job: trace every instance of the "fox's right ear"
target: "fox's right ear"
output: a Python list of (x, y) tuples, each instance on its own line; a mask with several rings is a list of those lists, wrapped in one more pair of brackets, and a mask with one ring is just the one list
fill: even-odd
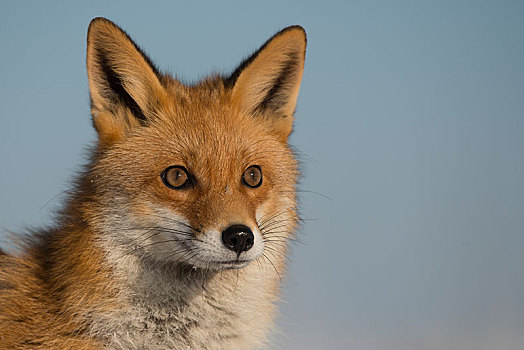
[(96, 18), (91, 21), (88, 31), (87, 42), (87, 69), (91, 100), (91, 106), (94, 126), (98, 133), (100, 142), (104, 144), (110, 144), (120, 139), (132, 128), (142, 125), (147, 125), (150, 119), (166, 100), (166, 93), (160, 81), (160, 74), (148, 58), (129, 37), (125, 32), (112, 22), (104, 18)]
[(269, 123), (274, 131), (283, 141), (287, 140), (292, 128), (296, 103), (304, 67), (306, 45), (307, 41), (305, 30), (299, 26), (292, 26), (284, 29), (273, 36), (257, 51), (242, 63), (225, 81), (227, 86), (232, 86), (231, 96), (233, 104), (249, 115), (264, 120)]

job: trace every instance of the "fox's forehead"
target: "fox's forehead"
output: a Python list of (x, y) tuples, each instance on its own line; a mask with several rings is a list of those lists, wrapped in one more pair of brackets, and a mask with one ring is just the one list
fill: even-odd
[(157, 151), (161, 150), (162, 156), (162, 161), (176, 163), (204, 171), (219, 170), (230, 171), (234, 168), (242, 168), (250, 165), (269, 162), (266, 158), (271, 154), (286, 152), (287, 148), (269, 129), (263, 122), (252, 116), (246, 115), (223, 100), (204, 99), (198, 96), (191, 98), (187, 98), (185, 103), (165, 111), (148, 127), (143, 130), (145, 141), (154, 146)]
[(231, 103), (229, 91), (225, 90), (220, 83), (207, 80), (196, 86), (180, 88), (179, 84), (170, 94), (170, 100), (167, 108), (158, 115), (158, 123), (153, 123), (152, 127), (169, 139), (179, 140), (180, 145), (195, 146), (203, 148), (222, 150), (226, 149), (231, 151), (249, 148), (253, 142), (262, 142), (266, 140), (270, 141), (276, 139), (267, 127), (262, 118), (258, 118), (245, 114)]

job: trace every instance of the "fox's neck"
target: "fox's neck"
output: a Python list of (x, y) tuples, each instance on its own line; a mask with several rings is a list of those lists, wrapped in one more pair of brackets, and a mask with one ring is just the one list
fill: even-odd
[[(210, 292), (209, 287), (217, 277), (218, 272), (209, 270), (195, 269), (187, 265), (180, 265), (176, 263), (165, 264), (156, 262), (146, 258), (133, 256), (131, 254), (116, 260), (108, 261), (115, 273), (114, 275), (122, 294), (127, 300), (127, 302), (137, 302), (145, 306), (154, 308), (156, 304), (173, 307), (177, 307), (177, 305), (185, 305), (195, 296)], [(231, 273), (228, 271), (220, 277), (224, 278)]]
[[(79, 324), (84, 324), (84, 330), (98, 339), (109, 348), (125, 349), (134, 348), (162, 349), (169, 348), (214, 349), (228, 349), (261, 344), (272, 324), (278, 292), (279, 277), (272, 265), (266, 265), (262, 262), (254, 262), (241, 270), (226, 270), (216, 271), (197, 269), (184, 265), (158, 263), (133, 254), (118, 257), (115, 253), (107, 253), (112, 247), (103, 247), (104, 240), (87, 225), (80, 232), (76, 226), (68, 235), (59, 235), (61, 239), (68, 239), (76, 248), (69, 251), (62, 250), (60, 260), (67, 263), (61, 267), (63, 272), (61, 282), (69, 309), (80, 317)], [(157, 348), (150, 344), (158, 344)]]
[(228, 349), (261, 344), (272, 325), (279, 282), (279, 278), (274, 269), (263, 264), (252, 264), (242, 270), (231, 270), (215, 271), (196, 269), (186, 266), (161, 264), (134, 256), (127, 256), (117, 261), (108, 262), (114, 269), (114, 282), (119, 290), (117, 300), (120, 307), (103, 315), (90, 330), (109, 347), (122, 348), (145, 348), (156, 349), (149, 344), (159, 344), (158, 349), (173, 348), (210, 349)]

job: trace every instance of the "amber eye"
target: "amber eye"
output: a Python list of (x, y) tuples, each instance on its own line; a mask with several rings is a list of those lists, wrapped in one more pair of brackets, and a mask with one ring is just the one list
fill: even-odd
[(256, 165), (247, 168), (244, 172), (242, 176), (242, 179), (243, 183), (249, 187), (254, 188), (259, 187), (262, 183), (262, 173), (260, 167)]
[(162, 180), (165, 185), (170, 188), (180, 190), (178, 189), (183, 189), (189, 186), (191, 184), (188, 170), (181, 166), (170, 166), (163, 171), (161, 175)]

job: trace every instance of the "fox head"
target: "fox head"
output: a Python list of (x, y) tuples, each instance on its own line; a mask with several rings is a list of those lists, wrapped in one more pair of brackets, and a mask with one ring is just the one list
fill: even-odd
[(292, 129), (293, 117), (304, 65), (306, 42), (305, 31), (299, 26), (289, 27), (276, 34), (228, 76), (213, 76), (191, 86), (185, 85), (169, 75), (160, 72), (124, 31), (106, 19), (98, 18), (91, 22), (88, 33), (87, 66), (93, 123), (98, 135), (98, 143), (88, 181), (94, 192), (93, 202), (86, 212), (102, 238), (105, 247), (119, 254), (131, 254), (163, 263), (173, 263), (214, 270), (240, 268), (268, 253), (280, 250), (292, 233), (297, 223), (295, 190), (298, 173), (296, 162), (287, 141)]

